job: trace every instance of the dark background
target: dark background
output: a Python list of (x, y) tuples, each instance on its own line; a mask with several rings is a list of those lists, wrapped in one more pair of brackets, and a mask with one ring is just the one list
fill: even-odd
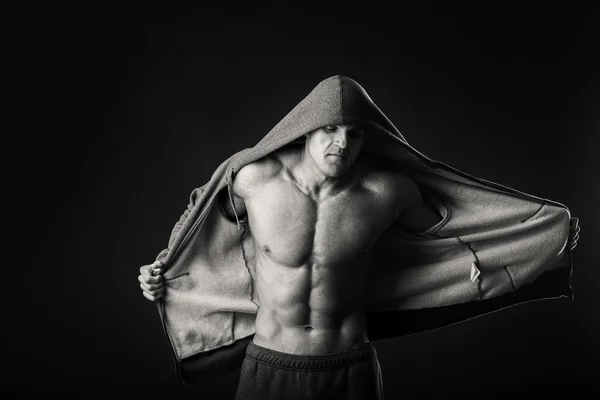
[[(48, 112), (51, 132), (40, 132), (33, 148), (39, 162), (34, 182), (39, 245), (27, 253), (35, 265), (25, 280), (41, 286), (33, 295), (34, 308), (42, 311), (29, 362), (2, 386), (5, 394), (61, 394), (67, 397), (111, 396), (189, 398), (219, 398), (190, 393), (176, 381), (173, 360), (154, 305), (143, 298), (136, 281), (140, 266), (151, 262), (166, 245), (171, 229), (185, 207), (192, 189), (205, 183), (219, 163), (237, 151), (254, 145), (321, 80), (338, 73), (357, 80), (416, 150), (476, 176), (565, 204), (581, 220), (582, 238), (573, 254), (575, 301), (555, 300), (526, 304), (440, 330), (376, 343), (383, 371), (386, 398), (418, 399), (438, 396), (484, 398), (544, 396), (582, 398), (586, 389), (598, 388), (600, 297), (597, 247), (599, 190), (599, 105), (593, 45), (595, 19), (586, 9), (509, 8), (418, 13), (406, 9), (350, 8), (339, 10), (284, 8), (179, 9), (159, 6), (54, 9), (39, 37), (42, 82), (35, 98)], [(24, 360), (19, 348), (9, 348), (7, 355)]]

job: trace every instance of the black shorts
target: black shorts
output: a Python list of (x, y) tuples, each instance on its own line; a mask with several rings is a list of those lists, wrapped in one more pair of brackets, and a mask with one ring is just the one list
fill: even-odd
[(283, 353), (259, 346), (250, 341), (246, 351), (246, 356), (243, 362), (240, 379), (235, 400), (313, 400), (320, 399), (335, 400), (383, 400), (383, 395), (381, 371), (375, 348), (371, 343), (366, 343), (360, 348), (341, 353), (321, 356), (307, 356)]

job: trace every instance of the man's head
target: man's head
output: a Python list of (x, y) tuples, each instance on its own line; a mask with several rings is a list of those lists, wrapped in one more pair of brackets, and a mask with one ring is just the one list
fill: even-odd
[(314, 130), (306, 135), (305, 156), (311, 157), (319, 170), (328, 177), (339, 177), (354, 163), (362, 147), (364, 138), (364, 129), (353, 125), (330, 125)]

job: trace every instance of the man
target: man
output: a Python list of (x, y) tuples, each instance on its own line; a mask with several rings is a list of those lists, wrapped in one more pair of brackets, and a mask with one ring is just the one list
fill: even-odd
[[(417, 183), (403, 169), (383, 155), (383, 151), (376, 142), (376, 128), (390, 122), (382, 119), (373, 123), (378, 113), (356, 92), (347, 98), (342, 120), (355, 122), (350, 124), (328, 124), (304, 133), (304, 143), (298, 145), (297, 138), (250, 162), (244, 163), (235, 174), (229, 195), (221, 190), (216, 198), (221, 212), (231, 221), (243, 220), (251, 236), (251, 248), (241, 246), (253, 255), (251, 299), (257, 307), (254, 326), (255, 332), (245, 352), (236, 399), (298, 398), (307, 399), (383, 399), (380, 370), (375, 350), (367, 335), (366, 299), (378, 298), (368, 286), (375, 259), (373, 250), (384, 234), (392, 229), (416, 236), (427, 235), (447, 218), (425, 201)], [(141, 267), (139, 279), (143, 294), (148, 300), (162, 300), (166, 290), (160, 274), (165, 264), (160, 258), (156, 263)], [(578, 229), (576, 225), (570, 232), (570, 247), (575, 247)], [(334, 77), (347, 85), (346, 91), (357, 88), (348, 78)], [(307, 118), (301, 111), (295, 121), (302, 125)], [(361, 152), (364, 144), (370, 143), (375, 152)], [(324, 120), (335, 121), (326, 114), (334, 114), (324, 105)], [(385, 286), (383, 276), (375, 286)], [(312, 111), (321, 109), (312, 101)], [(179, 288), (171, 286), (174, 297)], [(324, 95), (322, 99), (325, 104), (331, 99)]]
[[(236, 176), (233, 187), (235, 212), (247, 216), (256, 247), (257, 261), (256, 287), (259, 309), (256, 319), (256, 331), (251, 349), (256, 352), (256, 358), (276, 354), (267, 350), (303, 356), (329, 356), (321, 368), (330, 368), (328, 385), (320, 376), (304, 390), (320, 389), (323, 398), (333, 398), (334, 394), (346, 393), (360, 399), (377, 398), (379, 388), (378, 367), (372, 345), (368, 345), (364, 312), (364, 293), (371, 250), (380, 235), (395, 221), (401, 221), (408, 231), (423, 231), (439, 220), (439, 216), (426, 206), (415, 183), (400, 171), (388, 170), (359, 157), (365, 134), (361, 127), (346, 125), (334, 125), (320, 128), (308, 134), (304, 147), (290, 146), (243, 167)], [(312, 361), (305, 357), (292, 368), (288, 366), (279, 373), (272, 372), (284, 363), (284, 359), (275, 358), (275, 364), (265, 364), (246, 358), (238, 398), (269, 398), (272, 389), (285, 387), (289, 394), (302, 391), (294, 383), (303, 382), (306, 368)], [(150, 265), (142, 269), (142, 288), (147, 299), (156, 299), (164, 290), (159, 281), (151, 276)], [(233, 208), (227, 199), (223, 199), (224, 210), (231, 219), (235, 219)]]

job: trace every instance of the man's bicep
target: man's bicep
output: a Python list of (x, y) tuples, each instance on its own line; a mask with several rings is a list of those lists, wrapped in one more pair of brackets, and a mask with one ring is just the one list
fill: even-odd
[[(232, 198), (228, 199), (224, 207), (228, 217), (235, 219), (235, 214), (241, 219), (246, 213), (246, 208), (245, 201), (252, 197), (252, 194), (268, 180), (277, 170), (278, 163), (277, 163), (267, 157), (243, 166), (234, 176), (232, 184)], [(235, 213), (233, 207), (235, 205)]]
[(252, 188), (257, 186), (263, 179), (264, 181), (265, 169), (264, 162), (256, 161), (242, 167), (234, 176), (232, 184), (232, 191), (234, 195), (241, 199), (246, 199), (250, 194)]
[(227, 190), (225, 190), (221, 198), (221, 202), (224, 211), (228, 219), (232, 221), (236, 221), (236, 213), (238, 219), (242, 219), (245, 215), (247, 211), (244, 199), (248, 197), (250, 188), (253, 184), (253, 181), (257, 179), (257, 174), (260, 172), (257, 163), (251, 163), (241, 168), (234, 177), (232, 184), (231, 198)]

